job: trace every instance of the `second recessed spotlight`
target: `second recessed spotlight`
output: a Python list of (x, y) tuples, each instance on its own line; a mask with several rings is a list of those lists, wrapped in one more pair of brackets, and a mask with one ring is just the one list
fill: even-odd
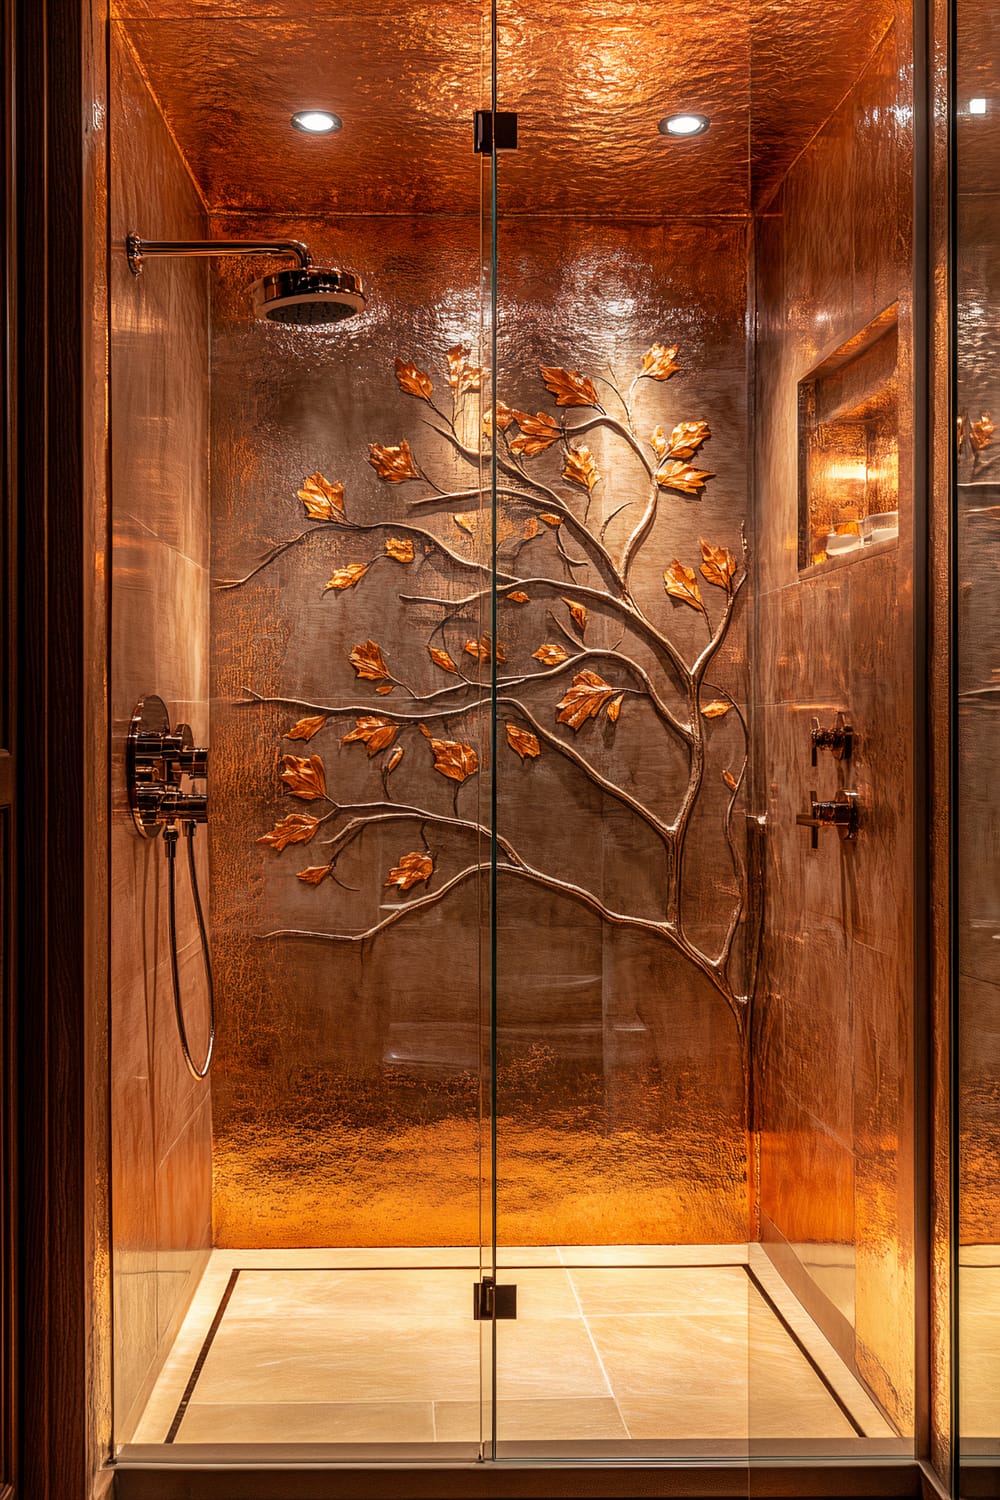
[(704, 133), (709, 128), (710, 120), (706, 115), (694, 113), (682, 113), (665, 117), (660, 120), (658, 128), (661, 134), (678, 137), (686, 137)]
[(306, 110), (295, 113), (291, 118), (291, 126), (300, 132), (317, 135), (330, 133), (340, 129), (342, 125), (341, 119), (331, 112), (319, 110)]

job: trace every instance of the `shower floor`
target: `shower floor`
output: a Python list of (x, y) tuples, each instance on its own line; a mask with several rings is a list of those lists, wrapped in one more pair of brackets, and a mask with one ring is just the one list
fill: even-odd
[[(757, 1247), (606, 1246), (503, 1250), (501, 1278), (517, 1285), (517, 1319), (496, 1323), (496, 1421), (499, 1453), (611, 1450), (650, 1453), (723, 1453), (761, 1441), (769, 1451), (897, 1453), (902, 1445), (891, 1427)], [(473, 1249), (214, 1251), (179, 1335), (123, 1458), (152, 1446), (180, 1447), (272, 1444), (378, 1446), (459, 1457), (491, 1434), (491, 1327), (471, 1318), (477, 1255)]]

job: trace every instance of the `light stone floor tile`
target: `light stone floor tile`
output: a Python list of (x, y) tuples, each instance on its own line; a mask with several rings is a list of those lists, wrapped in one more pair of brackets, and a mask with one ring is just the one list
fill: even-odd
[[(627, 1438), (628, 1434), (614, 1400), (608, 1397), (597, 1398), (517, 1400), (499, 1401), (497, 1407), (497, 1435), (500, 1442), (535, 1440), (563, 1441)], [(435, 1428), (438, 1441), (477, 1441), (480, 1434), (480, 1407), (471, 1403), (440, 1403), (435, 1406)], [(489, 1406), (485, 1416), (489, 1422)]]
[(407, 1318), (470, 1322), (476, 1272), (472, 1270), (439, 1270), (429, 1267), (415, 1273), (408, 1269), (390, 1270), (245, 1270), (240, 1275), (226, 1315), (227, 1320), (272, 1318), (278, 1320), (315, 1316), (340, 1324), (342, 1319), (360, 1323)]
[(741, 1265), (746, 1263), (748, 1246), (743, 1242), (734, 1244), (714, 1245), (635, 1245), (563, 1246), (558, 1249), (563, 1264), (570, 1266), (624, 1266)]
[(497, 1394), (500, 1401), (517, 1401), (546, 1398), (611, 1397), (611, 1391), (583, 1319), (532, 1323), (519, 1320), (497, 1323)]
[(990, 1266), (981, 1261), (977, 1264), (964, 1264), (960, 1271), (960, 1343), (960, 1387), (961, 1429), (964, 1437), (980, 1441), (1000, 1439), (1000, 1266)]
[(679, 1315), (684, 1314), (746, 1316), (752, 1288), (744, 1269), (738, 1266), (714, 1267), (644, 1268), (590, 1268), (569, 1270), (569, 1278), (585, 1317), (604, 1315)]
[(175, 1440), (185, 1444), (212, 1443), (396, 1443), (431, 1442), (435, 1440), (433, 1406), (429, 1403), (386, 1402), (381, 1404), (298, 1402), (278, 1403), (261, 1402), (233, 1405), (191, 1402)]

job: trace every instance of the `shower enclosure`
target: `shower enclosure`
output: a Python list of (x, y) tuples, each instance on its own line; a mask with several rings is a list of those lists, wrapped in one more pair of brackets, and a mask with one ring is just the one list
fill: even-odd
[[(613, 1457), (714, 1465), (718, 1494), (742, 1494), (773, 1459), (896, 1461), (914, 1453), (921, 1416), (921, 1061), (916, 977), (921, 745), (915, 644), (926, 527), (915, 447), (914, 18), (891, 3), (566, 6), (301, 0), (262, 16), (191, 0), (116, 0), (108, 28), (113, 767), (111, 1044), (115, 1438), (120, 1481), (141, 1494), (142, 1465)], [(125, 742), (137, 701), (152, 693), (207, 752), (207, 830), (193, 844), (210, 911), (217, 1017), (212, 1071), (186, 1068), (174, 1021), (178, 1004), (195, 1059), (206, 1054), (209, 1019), (192, 891), (179, 881), (175, 942), (167, 932), (164, 838), (139, 839), (125, 790)], [(274, 256), (153, 256), (135, 276), (128, 241), (306, 243), (316, 263), (361, 277), (367, 306), (332, 324), (255, 318), (250, 284), (281, 269)], [(326, 134), (292, 128), (300, 110), (331, 112)]]

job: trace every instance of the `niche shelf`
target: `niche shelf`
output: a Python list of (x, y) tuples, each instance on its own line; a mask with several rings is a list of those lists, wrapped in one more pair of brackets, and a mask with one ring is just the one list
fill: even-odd
[[(815, 367), (798, 385), (798, 424), (799, 570), (826, 563), (863, 557), (875, 543), (894, 535), (891, 520), (874, 525), (870, 518), (898, 515), (898, 382), (897, 378), (898, 304), (893, 304)], [(853, 551), (850, 540), (828, 542), (829, 537), (854, 538)]]

